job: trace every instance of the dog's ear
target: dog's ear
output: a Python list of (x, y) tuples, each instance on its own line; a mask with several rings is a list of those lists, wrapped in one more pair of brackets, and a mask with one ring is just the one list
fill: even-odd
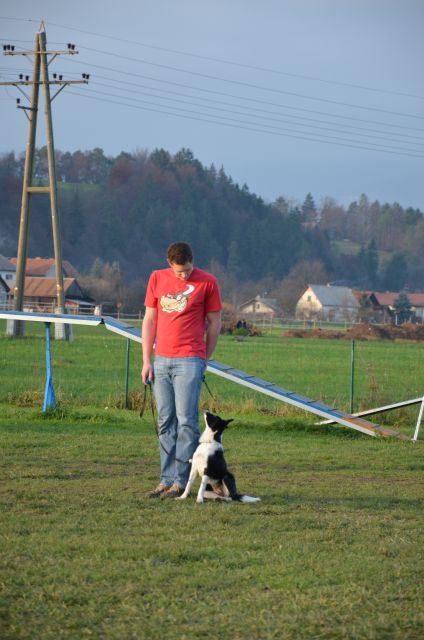
[(226, 426), (230, 425), (228, 424), (230, 423), (235, 419), (231, 419), (224, 421), (226, 422)]

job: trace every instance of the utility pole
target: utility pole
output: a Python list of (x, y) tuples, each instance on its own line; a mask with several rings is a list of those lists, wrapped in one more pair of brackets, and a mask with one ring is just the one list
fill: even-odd
[[(24, 171), (17, 262), (16, 280), (14, 290), (14, 308), (17, 312), (23, 310), (30, 207), (32, 195), (36, 193), (49, 193), (50, 197), (55, 263), (57, 298), (57, 313), (61, 314), (65, 313), (62, 255), (61, 225), (58, 209), (56, 172), (51, 104), (54, 99), (68, 84), (88, 84), (89, 74), (82, 74), (83, 80), (64, 80), (62, 75), (53, 74), (53, 81), (49, 77), (49, 64), (60, 54), (76, 55), (75, 44), (69, 44), (66, 51), (46, 51), (46, 33), (43, 20), (36, 35), (34, 51), (15, 51), (14, 45), (3, 45), (4, 55), (33, 57), (33, 71), (32, 80), (20, 73), (19, 80), (12, 82), (0, 82), (0, 85), (15, 86), (29, 102), (29, 106), (22, 106), (18, 97), (16, 106), (23, 110), (29, 122)], [(34, 186), (32, 182), (33, 176), (39, 93), (40, 84), (43, 86), (49, 181), (49, 186)], [(8, 324), (7, 333), (16, 337), (24, 335), (24, 325), (22, 321), (10, 320)], [(57, 339), (70, 339), (69, 325), (55, 324)], [(31, 97), (21, 88), (25, 86), (32, 86)], [(50, 85), (60, 86), (51, 98)]]

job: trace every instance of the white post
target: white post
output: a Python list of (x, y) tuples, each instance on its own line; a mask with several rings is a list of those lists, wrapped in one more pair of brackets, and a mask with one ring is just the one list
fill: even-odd
[(417, 441), (420, 427), (424, 411), (424, 397), (423, 397), (418, 417), (414, 435), (412, 439), (412, 443)]

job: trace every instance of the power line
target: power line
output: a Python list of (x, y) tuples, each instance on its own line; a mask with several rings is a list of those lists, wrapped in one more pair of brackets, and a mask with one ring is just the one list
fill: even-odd
[(419, 159), (424, 158), (424, 155), (416, 154), (412, 153), (408, 150), (404, 151), (396, 151), (385, 148), (381, 146), (368, 146), (357, 144), (342, 143), (326, 139), (322, 136), (319, 138), (313, 138), (302, 135), (294, 135), (290, 133), (282, 133), (277, 130), (271, 128), (265, 129), (255, 128), (259, 125), (247, 126), (242, 126), (238, 124), (230, 124), (220, 121), (212, 120), (207, 117), (200, 118), (196, 115), (185, 115), (182, 113), (177, 113), (151, 107), (143, 107), (118, 101), (82, 94), (76, 91), (72, 91), (69, 95), (76, 95), (105, 103), (115, 104), (140, 110), (163, 114), (190, 120), (215, 124), (231, 128), (263, 133), (300, 140), (305, 140), (309, 142), (315, 142), (329, 144), (349, 148), (372, 151), (377, 151), (391, 155), (402, 156), (406, 156)]
[[(401, 136), (405, 138), (412, 138), (424, 141), (424, 137), (411, 136), (407, 134), (394, 132), (382, 131), (377, 132), (375, 128), (371, 128), (360, 127), (353, 125), (336, 123), (330, 121), (311, 118), (289, 114), (284, 114), (284, 117), (299, 120), (305, 120), (309, 122), (313, 122), (352, 129), (374, 133)], [(246, 109), (264, 114), (277, 115), (281, 116), (282, 114), (276, 111), (271, 111), (264, 109), (259, 109), (254, 107), (235, 104), (230, 102), (226, 102), (197, 96), (193, 96), (178, 92), (175, 92), (145, 85), (136, 85), (136, 86), (155, 91), (161, 91), (169, 94), (179, 96), (212, 102), (216, 104)], [(117, 87), (109, 84), (105, 84), (96, 81), (93, 84), (123, 91), (156, 97), (169, 100), (174, 98), (159, 96), (132, 89), (126, 89), (121, 87)], [(122, 81), (104, 76), (95, 76), (98, 78), (121, 84), (132, 86), (129, 82)]]
[(278, 70), (272, 68), (253, 65), (238, 62), (179, 50), (167, 48), (142, 42), (117, 37), (114, 35), (104, 34), (62, 25), (57, 23), (49, 22), (52, 26), (81, 33), (92, 36), (108, 39), (118, 42), (135, 45), (155, 50), (218, 63), (223, 64), (289, 77), (320, 82), (326, 84), (346, 87), (364, 90), (376, 93), (381, 93), (424, 100), (424, 96), (417, 95), (404, 92), (390, 90), (334, 80), (330, 80), (314, 76), (298, 74), (290, 72)]
[[(298, 112), (322, 115), (344, 120), (347, 120), (380, 126), (383, 126), (412, 131), (424, 132), (424, 129), (399, 124), (395, 124), (373, 120), (368, 120), (361, 118), (320, 111), (289, 105), (284, 105), (266, 100), (236, 95), (221, 91), (179, 83), (174, 81), (158, 79), (151, 76), (123, 70), (90, 63), (90, 67), (105, 70), (122, 75), (130, 76), (131, 78), (136, 77), (156, 82), (209, 94), (222, 96), (250, 102), (257, 104), (267, 105)], [(86, 64), (73, 59), (65, 61), (75, 64)]]
[[(266, 114), (265, 118), (272, 121), (280, 122), (284, 124), (292, 124), (292, 122), (279, 118), (271, 118), (268, 116), (282, 116), (277, 112), (216, 100), (196, 96), (192, 96), (178, 92), (168, 92), (175, 96), (180, 96), (197, 100), (207, 100), (218, 105), (225, 105), (225, 107), (217, 107), (190, 102), (176, 98), (154, 94), (148, 94), (144, 91), (137, 91), (137, 89), (128, 89), (98, 82), (93, 84), (126, 92), (136, 93), (140, 95), (157, 98), (161, 100), (175, 100), (181, 103), (215, 110), (219, 109), (223, 111), (240, 115), (258, 118), (262, 116), (252, 113), (247, 113), (225, 108), (228, 107), (234, 107), (254, 111), (260, 114)], [(346, 131), (346, 128), (370, 133), (372, 138), (379, 138), (384, 140), (384, 135), (392, 135), (404, 138), (404, 144), (412, 144), (418, 147), (420, 143), (415, 140), (424, 140), (424, 138), (419, 138), (402, 133), (383, 131), (377, 131), (373, 129), (351, 125), (345, 123), (341, 124), (313, 118), (307, 118), (290, 114), (284, 114), (284, 117), (297, 120), (327, 125), (331, 125), (332, 129), (325, 127), (316, 127), (324, 130), (331, 131), (336, 127), (335, 133), (342, 133), (353, 134), (364, 136), (364, 133), (356, 133), (356, 131)], [(131, 83), (104, 76), (100, 76), (100, 78), (128, 86), (132, 87)], [(150, 90), (166, 92), (166, 90), (154, 87), (147, 87), (144, 85), (136, 85)], [(304, 124), (300, 121), (300, 126), (309, 127), (313, 125)], [(126, 99), (132, 99), (125, 96), (114, 96)], [(400, 142), (392, 138), (388, 141), (395, 142)], [(413, 138), (412, 142), (405, 138)], [(379, 136), (374, 134), (382, 134)]]
[[(262, 119), (258, 122), (241, 121), (218, 113), (200, 113), (205, 118), (214, 118), (219, 119), (211, 122), (228, 126), (232, 126), (222, 121), (225, 120), (236, 123), (237, 128), (246, 125), (252, 131), (251, 127), (261, 127), (264, 132), (273, 132), (277, 135), (285, 135), (291, 137), (297, 137), (307, 135), (317, 136), (309, 139), (316, 142), (324, 142), (335, 141), (349, 143), (341, 146), (352, 146), (353, 142), (356, 148), (362, 148), (370, 150), (378, 150), (390, 153), (404, 153), (414, 157), (422, 157), (418, 153), (420, 149), (407, 149), (384, 144), (388, 142), (393, 142), (397, 145), (401, 144), (421, 147), (420, 138), (415, 137), (411, 140), (413, 136), (403, 133), (383, 131), (350, 125), (345, 122), (338, 123), (290, 114), (280, 114), (248, 105), (237, 105), (199, 96), (187, 96), (174, 91), (172, 97), (149, 94), (135, 90), (139, 94), (157, 99), (178, 102), (185, 105), (197, 107), (211, 111), (219, 111), (245, 117), (253, 118), (257, 120)], [(108, 51), (85, 47), (87, 50), (123, 59), (193, 75), (211, 80), (239, 85), (250, 88), (279, 93), (305, 99), (315, 100), (351, 108), (369, 110), (396, 116), (424, 119), (424, 117), (358, 105), (350, 104), (282, 90), (224, 78), (161, 64)], [(180, 83), (170, 82), (166, 83), (200, 92), (200, 91), (233, 98), (233, 99), (269, 105), (283, 109), (289, 109), (293, 111), (324, 115), (328, 117), (369, 123), (392, 128), (421, 132), (424, 130), (402, 125), (397, 125), (366, 120), (349, 116), (344, 116), (284, 105), (279, 105), (268, 101), (229, 94), (214, 90), (188, 86)], [(145, 100), (108, 93), (96, 92), (97, 94), (108, 97), (112, 96), (117, 98), (168, 109), (173, 109), (179, 111), (179, 113), (160, 112), (181, 117), (188, 117), (180, 114), (184, 112), (197, 115), (198, 111), (194, 112), (172, 104), (168, 106)], [(286, 118), (310, 122), (315, 124), (306, 124), (297, 121), (296, 125), (306, 129), (314, 128), (314, 131), (301, 131), (280, 127), (273, 123), (289, 124), (292, 128), (293, 122), (282, 119), (282, 115)], [(156, 78), (151, 78), (143, 75), (120, 71), (97, 65), (91, 65), (98, 68), (105, 68), (113, 72), (150, 79), (156, 82), (167, 82)], [(325, 131), (337, 134), (358, 136), (362, 138), (366, 136), (368, 147), (355, 145), (364, 145), (363, 141), (340, 137), (336, 135), (328, 135), (320, 132)], [(235, 63), (228, 61), (210, 58), (210, 60), (265, 71), (280, 73), (274, 70)], [(178, 95), (191, 100), (207, 100), (219, 106), (201, 104), (173, 97)], [(96, 83), (101, 86), (121, 91), (130, 91), (125, 88)], [(113, 38), (113, 36), (104, 36), (95, 33), (77, 29), (71, 29), (94, 36)], [(169, 50), (152, 45), (152, 48), (161, 49), (169, 52), (178, 53), (182, 55), (191, 55), (184, 52)], [(129, 84), (112, 78), (104, 78), (108, 81), (123, 84)], [(165, 92), (165, 89), (148, 87), (149, 90)], [(260, 113), (246, 113), (234, 109), (244, 109)], [(288, 74), (282, 71), (280, 75), (290, 75), (294, 77), (302, 77), (295, 74)], [(193, 57), (208, 59), (208, 57), (192, 54)], [(383, 137), (391, 135), (396, 136), (401, 140)], [(122, 39), (114, 38), (114, 40), (131, 43)], [(131, 42), (143, 46), (150, 46), (143, 43)], [(303, 76), (303, 79), (313, 79), (315, 78)], [(65, 28), (61, 25), (51, 23), (52, 25)], [(346, 127), (357, 131), (346, 131)], [(123, 106), (136, 106), (122, 103)], [(117, 105), (117, 101), (108, 101)], [(344, 85), (349, 86), (345, 83), (334, 83)], [(371, 138), (379, 142), (371, 142)], [(147, 107), (138, 107), (145, 110)], [(364, 130), (368, 133), (360, 133)], [(289, 131), (291, 133), (280, 133)], [(268, 120), (271, 124), (264, 121)], [(315, 133), (318, 129), (322, 130)]]
[[(333, 128), (320, 126), (321, 125), (311, 124), (295, 123), (299, 126), (324, 130), (336, 133), (350, 134), (392, 142), (407, 144), (418, 146), (424, 146), (424, 138), (420, 138), (423, 143), (407, 140), (395, 140), (391, 138), (385, 138), (383, 131), (381, 136), (374, 134), (379, 133), (370, 129), (365, 129), (366, 133), (354, 132), (342, 130), (338, 131)], [(158, 98), (161, 100), (171, 100), (192, 106), (199, 106), (211, 110), (217, 110), (239, 115), (257, 118), (263, 118), (263, 110), (256, 110), (261, 113), (258, 115), (235, 110), (222, 107), (218, 107), (201, 104), (172, 97), (160, 96), (139, 91), (135, 91), (135, 93), (148, 97)], [(108, 84), (93, 82), (94, 86), (102, 86), (106, 88), (124, 91), (134, 93), (133, 89), (124, 89)], [(292, 125), (294, 123), (280, 118), (273, 118), (266, 114), (265, 119), (271, 121)], [(101, 93), (106, 96), (109, 95), (114, 97), (132, 100), (138, 100), (135, 98), (113, 94)], [(318, 122), (313, 119), (308, 119), (309, 122)], [(333, 124), (323, 121), (317, 121), (326, 124)], [(276, 112), (266, 112), (276, 114)], [(393, 134), (400, 136), (403, 134)], [(295, 118), (297, 116), (288, 116)], [(334, 125), (339, 127), (342, 125)]]
[[(420, 96), (399, 92), (336, 81), (332, 81), (316, 77), (280, 71), (266, 67), (259, 67), (242, 63), (170, 49), (135, 41), (119, 38), (112, 36), (69, 27), (56, 23), (49, 23), (54, 26), (86, 34), (122, 42), (164, 51), (175, 54), (183, 55), (195, 58), (208, 60), (225, 64), (297, 78), (317, 81), (325, 83), (366, 90), (370, 91), (420, 99), (424, 99), (424, 96)], [(233, 80), (180, 68), (149, 61), (89, 47), (83, 47), (87, 50), (124, 59), (188, 74), (228, 83), (238, 84), (252, 88), (289, 95), (303, 99), (312, 100), (358, 109), (367, 110), (410, 118), (424, 119), (424, 116), (391, 111), (379, 108), (342, 102), (274, 88)]]
[(407, 114), (374, 107), (359, 105), (313, 96), (255, 84), (236, 80), (231, 80), (221, 77), (172, 66), (123, 55), (90, 47), (83, 46), (82, 49), (125, 60), (144, 64), (194, 76), (240, 86), (256, 89), (273, 93), (292, 96), (294, 97), (352, 108), (408, 118), (424, 120), (424, 116), (412, 114)]

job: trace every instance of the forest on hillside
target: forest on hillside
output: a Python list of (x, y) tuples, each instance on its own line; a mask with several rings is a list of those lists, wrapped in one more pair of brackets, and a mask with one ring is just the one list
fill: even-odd
[[(127, 307), (139, 305), (150, 270), (163, 267), (165, 251), (170, 242), (184, 239), (192, 244), (198, 265), (211, 270), (219, 277), (227, 300), (237, 302), (258, 293), (276, 297), (289, 308), (301, 288), (310, 282), (335, 282), (363, 289), (424, 291), (424, 215), (419, 209), (403, 208), (400, 204), (371, 202), (365, 194), (345, 208), (329, 197), (317, 204), (310, 192), (301, 203), (283, 195), (271, 204), (251, 192), (247, 185), (238, 185), (220, 168), (203, 166), (188, 148), (172, 155), (163, 149), (107, 157), (100, 148), (89, 151), (56, 152), (56, 167), (59, 184), (59, 202), (62, 224), (63, 254), (83, 275), (82, 282), (93, 293), (102, 288), (109, 298), (121, 298)], [(23, 173), (23, 157), (10, 153), (0, 156), (0, 253), (9, 257), (16, 255)], [(28, 256), (51, 257), (53, 252), (48, 195), (32, 196)], [(46, 147), (37, 149), (33, 185), (46, 184), (48, 179)], [(289, 185), (282, 185), (282, 192), (289, 189)]]

